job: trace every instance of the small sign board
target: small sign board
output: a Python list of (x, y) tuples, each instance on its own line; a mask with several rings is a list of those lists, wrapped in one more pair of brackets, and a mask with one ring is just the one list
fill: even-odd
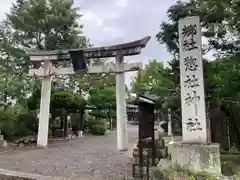
[[(143, 178), (146, 174), (148, 179), (149, 171), (149, 167), (155, 165), (156, 153), (155, 145), (154, 132), (154, 117), (155, 101), (152, 99), (146, 96), (139, 96), (137, 100), (138, 104), (138, 108), (139, 112), (138, 113), (139, 131), (138, 150), (139, 157), (138, 158), (138, 163), (133, 164), (133, 177), (139, 176), (137, 177)], [(136, 167), (138, 167), (138, 176), (136, 172), (136, 171)], [(149, 158), (151, 158), (152, 159), (151, 164), (149, 162)]]
[(153, 137), (154, 139), (154, 107), (155, 103), (154, 100), (151, 99), (145, 96), (140, 96), (138, 99), (139, 112), (138, 116), (139, 128), (139, 138), (143, 139)]
[(69, 52), (71, 57), (72, 61), (73, 68), (75, 72), (87, 72), (88, 70), (85, 56), (83, 50), (79, 50), (77, 51), (71, 51)]

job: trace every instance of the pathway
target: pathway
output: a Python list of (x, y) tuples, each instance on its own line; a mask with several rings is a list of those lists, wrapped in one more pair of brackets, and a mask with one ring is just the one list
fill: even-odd
[[(0, 153), (0, 168), (5, 169), (25, 172), (50, 176), (57, 176), (66, 177), (75, 180), (87, 179), (92, 180), (126, 180), (131, 179), (132, 168), (127, 155), (129, 153), (121, 153), (117, 151), (116, 144), (116, 132), (111, 132), (105, 136), (88, 136), (68, 141), (59, 141), (52, 144), (46, 149), (18, 149)], [(129, 147), (132, 147), (137, 138), (137, 128), (129, 125), (128, 129)]]

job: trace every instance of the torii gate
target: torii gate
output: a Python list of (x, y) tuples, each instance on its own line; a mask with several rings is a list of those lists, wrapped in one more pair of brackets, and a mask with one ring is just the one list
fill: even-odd
[[(38, 133), (37, 145), (41, 147), (46, 147), (48, 142), (49, 114), (50, 101), (51, 91), (51, 83), (53, 75), (68, 75), (75, 74), (76, 67), (57, 68), (53, 65), (58, 61), (66, 61), (73, 60), (72, 56), (73, 52), (81, 52), (83, 56), (79, 58), (76, 63), (76, 58), (73, 63), (73, 67), (75, 63), (82, 64), (86, 63), (84, 58), (96, 58), (111, 57), (115, 57), (116, 61), (116, 64), (110, 64), (98, 66), (91, 66), (85, 69), (87, 73), (91, 74), (104, 73), (116, 73), (116, 91), (117, 113), (117, 147), (120, 151), (123, 150), (127, 150), (128, 141), (127, 132), (126, 104), (125, 91), (125, 72), (133, 71), (137, 71), (142, 68), (142, 63), (124, 63), (124, 56), (137, 55), (141, 53), (142, 48), (144, 48), (150, 39), (150, 35), (142, 39), (128, 43), (111, 46), (93, 48), (77, 49), (61, 50), (45, 51), (27, 52), (30, 57), (30, 61), (34, 64), (35, 68), (34, 69), (30, 69), (29, 73), (31, 76), (36, 75), (43, 78), (42, 81), (40, 110)], [(40, 66), (43, 61), (43, 67)]]

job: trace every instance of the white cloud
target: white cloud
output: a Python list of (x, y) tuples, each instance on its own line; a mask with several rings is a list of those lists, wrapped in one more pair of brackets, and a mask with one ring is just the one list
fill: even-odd
[(97, 26), (102, 26), (103, 24), (103, 20), (100, 18), (95, 14), (91, 11), (86, 11), (83, 16), (82, 19), (83, 21), (90, 22), (92, 24), (97, 24)]
[(10, 8), (14, 0), (3, 0), (1, 1), (0, 12), (0, 20), (4, 19), (5, 18), (5, 14), (9, 12), (10, 10)]
[(128, 3), (128, 0), (117, 0), (117, 4), (115, 4), (119, 7), (126, 7)]
[[(161, 21), (166, 20), (166, 12), (169, 6), (173, 4), (176, 0), (161, 1), (157, 0), (146, 1), (134, 0), (75, 0), (74, 2), (76, 7), (81, 7), (81, 11), (84, 16), (80, 19), (80, 23), (84, 25), (84, 32), (86, 36), (90, 38), (91, 42), (96, 46), (100, 46), (125, 43), (129, 41), (133, 41), (141, 38), (145, 36), (152, 36), (152, 37), (147, 46), (143, 51), (141, 55), (137, 56), (127, 57), (125, 59), (126, 62), (131, 61), (131, 62), (138, 61), (136, 62), (142, 61), (145, 65), (149, 59), (165, 60), (163, 61), (169, 60), (169, 55), (166, 50), (164, 46), (157, 43), (155, 36), (158, 32)], [(4, 13), (8, 12), (12, 4), (13, 0), (2, 0), (0, 8), (0, 19), (4, 19)], [(131, 78), (134, 73), (130, 73), (131, 76), (127, 75), (126, 80), (127, 84), (130, 85)]]

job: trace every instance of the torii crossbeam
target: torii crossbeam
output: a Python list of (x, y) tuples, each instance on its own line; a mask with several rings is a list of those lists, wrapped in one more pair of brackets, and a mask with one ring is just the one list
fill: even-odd
[[(91, 66), (87, 68), (87, 73), (93, 74), (100, 73), (116, 73), (116, 91), (117, 113), (117, 146), (119, 150), (126, 150), (128, 145), (127, 130), (126, 104), (125, 91), (125, 72), (132, 71), (136, 71), (141, 69), (141, 63), (124, 63), (124, 56), (137, 55), (141, 53), (142, 48), (144, 48), (150, 39), (150, 35), (142, 39), (128, 43), (111, 46), (99, 47), (95, 48), (75, 49), (64, 50), (42, 51), (31, 51), (27, 53), (30, 57), (30, 61), (34, 64), (35, 69), (30, 69), (29, 75), (36, 75), (42, 77), (42, 85), (41, 96), (40, 113), (38, 133), (38, 138), (37, 145), (42, 147), (46, 147), (48, 142), (49, 111), (51, 91), (51, 81), (53, 75), (69, 75), (75, 73), (73, 67), (62, 68), (58, 68), (54, 67), (54, 63), (61, 61), (68, 61), (72, 59), (71, 52), (78, 51), (83, 51), (84, 57), (89, 59), (94, 58), (115, 57), (117, 63), (98, 66)], [(43, 67), (40, 66), (43, 61)], [(83, 59), (79, 59), (80, 62)]]

